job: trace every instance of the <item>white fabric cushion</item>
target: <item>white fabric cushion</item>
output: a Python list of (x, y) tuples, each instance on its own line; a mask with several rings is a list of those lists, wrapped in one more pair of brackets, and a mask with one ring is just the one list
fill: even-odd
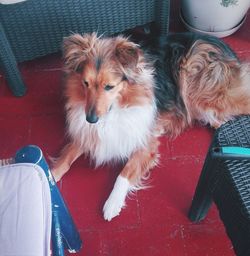
[(0, 256), (12, 255), (25, 256), (46, 256), (50, 255), (51, 217), (52, 213), (51, 208), (51, 198), (49, 185), (44, 172), (39, 166), (32, 164), (13, 164), (0, 167), (0, 249)]

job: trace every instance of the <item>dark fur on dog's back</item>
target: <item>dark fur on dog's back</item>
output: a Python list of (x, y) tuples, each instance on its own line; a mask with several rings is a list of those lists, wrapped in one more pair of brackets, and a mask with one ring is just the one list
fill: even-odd
[[(246, 77), (250, 74), (245, 64), (241, 64), (236, 55), (230, 47), (221, 40), (212, 36), (190, 33), (174, 33), (164, 37), (158, 37), (157, 33), (149, 40), (142, 42), (142, 47), (154, 61), (155, 65), (155, 97), (160, 119), (165, 127), (165, 132), (172, 136), (176, 136), (188, 126), (192, 125), (195, 120), (216, 127), (220, 126), (224, 122), (229, 120), (235, 115), (250, 112), (249, 106), (244, 109), (242, 103), (235, 112), (232, 105), (237, 104), (237, 99), (233, 99), (230, 95), (230, 91), (244, 88), (248, 95), (250, 91), (246, 89), (247, 85), (243, 85), (242, 77)], [(246, 104), (246, 98), (242, 97), (243, 91), (239, 97)]]
[(150, 41), (151, 44), (144, 46), (145, 50), (154, 56), (155, 61), (155, 65), (156, 73), (155, 71), (156, 84), (155, 91), (157, 102), (157, 106), (160, 111), (167, 111), (172, 109), (172, 103), (182, 106), (183, 104), (179, 94), (179, 91), (176, 85), (178, 82), (178, 73), (180, 69), (180, 63), (183, 57), (187, 54), (189, 50), (197, 40), (202, 40), (222, 50), (224, 55), (229, 58), (234, 59), (238, 61), (237, 57), (231, 48), (226, 44), (222, 41), (217, 38), (210, 36), (198, 34), (191, 33), (185, 32), (187, 33), (172, 33), (165, 37), (154, 37), (154, 40)]

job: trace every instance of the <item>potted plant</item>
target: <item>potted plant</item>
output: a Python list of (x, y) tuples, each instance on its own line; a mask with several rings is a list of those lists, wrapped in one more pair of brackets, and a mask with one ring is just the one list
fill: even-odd
[(224, 37), (229, 35), (235, 32), (243, 24), (250, 6), (250, 0), (181, 0), (181, 8), (180, 15), (182, 20), (185, 25), (189, 30), (203, 33), (210, 34), (220, 37)]

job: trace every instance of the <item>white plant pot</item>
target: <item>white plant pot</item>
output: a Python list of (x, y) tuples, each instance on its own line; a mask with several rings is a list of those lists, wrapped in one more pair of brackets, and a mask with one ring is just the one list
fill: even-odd
[(236, 31), (243, 23), (248, 10), (250, 6), (250, 0), (181, 0), (181, 16), (182, 20), (189, 30), (211, 34), (220, 37), (226, 36)]

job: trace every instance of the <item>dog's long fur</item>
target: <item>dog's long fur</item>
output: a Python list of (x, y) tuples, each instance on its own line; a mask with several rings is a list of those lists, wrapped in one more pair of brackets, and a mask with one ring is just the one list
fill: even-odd
[(188, 33), (170, 35), (143, 47), (136, 44), (121, 36), (110, 38), (99, 37), (95, 34), (73, 35), (64, 40), (64, 66), (66, 77), (65, 93), (66, 99), (67, 127), (70, 143), (66, 145), (56, 162), (53, 169), (53, 175), (57, 181), (68, 171), (71, 165), (80, 155), (85, 154), (98, 166), (109, 162), (124, 161), (125, 165), (115, 183), (112, 191), (103, 208), (104, 218), (110, 220), (119, 214), (121, 209), (125, 204), (125, 198), (129, 192), (143, 187), (142, 181), (158, 161), (158, 137), (164, 133), (169, 136), (174, 137), (181, 133), (184, 129), (193, 125), (197, 121), (216, 128), (236, 115), (250, 113), (250, 69), (248, 64), (242, 64), (228, 46), (216, 38)]

